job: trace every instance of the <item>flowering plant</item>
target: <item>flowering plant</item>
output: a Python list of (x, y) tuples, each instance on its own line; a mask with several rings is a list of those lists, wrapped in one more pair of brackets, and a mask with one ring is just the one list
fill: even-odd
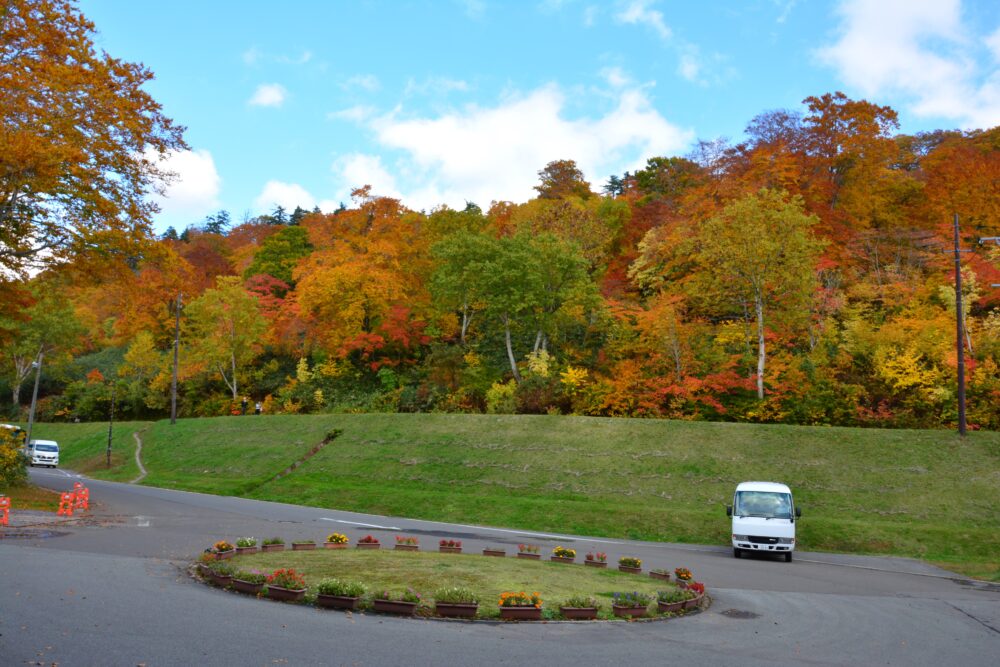
[(331, 543), (341, 544), (345, 544), (349, 541), (345, 534), (336, 533), (332, 533), (326, 537), (326, 542)]
[(418, 538), (413, 536), (396, 536), (396, 544), (400, 545), (417, 546), (418, 544)]
[(576, 556), (576, 551), (572, 549), (561, 546), (558, 546), (553, 549), (552, 555), (556, 557), (565, 558), (569, 558), (574, 559)]
[(318, 584), (317, 591), (319, 594), (346, 597), (360, 597), (364, 594), (366, 590), (363, 584), (356, 582), (347, 582), (336, 579), (325, 579)]
[(379, 544), (379, 540), (371, 535), (366, 535), (358, 540), (358, 543), (367, 544)]
[(421, 595), (411, 588), (407, 588), (405, 592), (399, 593), (387, 590), (385, 590), (375, 595), (375, 599), (385, 601), (395, 601), (415, 603), (419, 603), (421, 600)]
[(307, 587), (305, 579), (293, 569), (286, 569), (282, 568), (274, 571), (271, 575), (267, 576), (266, 580), (269, 585), (295, 590), (302, 590)]
[(242, 581), (253, 584), (263, 584), (268, 578), (266, 574), (255, 569), (250, 570), (239, 570), (232, 574), (233, 578)]
[(540, 548), (537, 545), (519, 544), (518, 547), (520, 553), (526, 553), (535, 554), (539, 553)]
[(224, 540), (220, 540), (213, 545), (212, 549), (215, 553), (219, 553), (228, 551), (232, 551), (235, 547), (230, 543)]
[(641, 568), (642, 561), (637, 558), (624, 556), (620, 558), (618, 562), (620, 566), (632, 568)]
[(439, 543), (439, 547), (456, 548), (461, 548), (462, 544), (460, 540), (446, 540), (442, 539)]
[(257, 544), (257, 540), (253, 537), (242, 537), (237, 539), (236, 546), (242, 548), (255, 547)]
[(607, 556), (605, 552), (597, 552), (595, 553), (586, 553), (586, 561), (597, 562), (606, 562)]
[(597, 607), (598, 603), (595, 598), (588, 596), (576, 594), (565, 600), (559, 607), (574, 608), (590, 608)]
[(270, 537), (272, 538), (267, 538), (263, 540), (262, 544), (265, 546), (276, 545), (284, 545), (284, 539), (279, 537)]
[(688, 584), (688, 590), (694, 591), (696, 594), (700, 595), (704, 593), (705, 587), (703, 583), (697, 582), (692, 582)]
[(646, 594), (637, 592), (615, 592), (613, 595), (613, 605), (623, 607), (642, 607), (647, 605), (650, 601), (650, 596)]
[(500, 607), (529, 606), (533, 606), (541, 609), (542, 601), (538, 592), (528, 593), (522, 591), (520, 592), (505, 592), (501, 593), (498, 603)]
[(223, 560), (221, 561), (216, 561), (208, 566), (216, 575), (224, 577), (227, 576), (231, 576), (236, 572), (236, 568), (228, 561)]
[(676, 579), (682, 581), (690, 581), (692, 578), (692, 574), (690, 570), (683, 567), (679, 567), (674, 569), (674, 574)]
[(692, 598), (693, 594), (686, 590), (673, 588), (673, 590), (661, 591), (657, 594), (658, 601), (667, 604), (681, 602)]
[(436, 603), (453, 604), (478, 604), (479, 600), (477, 595), (469, 589), (460, 587), (451, 587), (438, 590), (434, 595), (434, 599)]

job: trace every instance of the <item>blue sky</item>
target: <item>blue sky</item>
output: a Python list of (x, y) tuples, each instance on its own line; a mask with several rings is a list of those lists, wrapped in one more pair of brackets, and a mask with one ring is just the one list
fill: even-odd
[(178, 0), (168, 3), (81, 0), (80, 8), (98, 27), (97, 45), (116, 57), (145, 63), (157, 76), (147, 87), (174, 120), (186, 126), (190, 152), (174, 155), (169, 164), (180, 176), (163, 201), (157, 227), (194, 225), (216, 210), (228, 209), (236, 220), (281, 206), (333, 209), (364, 183), (418, 210), (473, 201), (485, 209), (493, 199), (524, 201), (532, 196), (538, 170), (551, 160), (574, 158), (597, 189), (612, 175), (640, 167), (649, 156), (686, 154), (696, 139), (739, 138), (748, 121), (763, 110), (800, 107), (803, 98), (837, 90), (897, 109), (904, 133), (941, 128), (991, 127), (1000, 124), (1000, 3), (995, 0), (733, 0), (729, 2), (548, 0), (502, 2), (487, 0), (362, 0), (350, 2), (213, 2)]

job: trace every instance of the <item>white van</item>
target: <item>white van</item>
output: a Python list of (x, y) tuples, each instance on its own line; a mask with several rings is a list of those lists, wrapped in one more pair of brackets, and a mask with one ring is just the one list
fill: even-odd
[(31, 466), (39, 465), (43, 465), (55, 468), (59, 463), (59, 447), (57, 442), (49, 440), (31, 440), (27, 446), (27, 453)]
[(783, 555), (786, 562), (791, 562), (795, 544), (795, 519), (801, 516), (801, 510), (794, 507), (791, 491), (787, 485), (771, 482), (744, 482), (737, 485), (732, 506), (727, 506), (727, 516), (732, 516), (732, 542), (734, 557), (741, 558), (744, 551)]

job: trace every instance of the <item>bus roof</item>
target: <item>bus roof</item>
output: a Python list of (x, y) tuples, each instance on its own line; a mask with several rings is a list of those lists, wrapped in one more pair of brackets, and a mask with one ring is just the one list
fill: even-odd
[(738, 484), (736, 491), (760, 491), (786, 493), (790, 494), (792, 492), (787, 485), (779, 483), (754, 481), (749, 481)]

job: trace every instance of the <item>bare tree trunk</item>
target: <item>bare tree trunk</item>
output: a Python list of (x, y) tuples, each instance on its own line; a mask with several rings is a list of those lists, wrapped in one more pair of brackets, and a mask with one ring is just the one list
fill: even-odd
[(462, 345), (465, 345), (467, 332), (471, 319), (471, 317), (467, 303), (463, 303), (462, 310), (462, 317), (460, 341)]
[(764, 400), (764, 377), (766, 361), (765, 331), (763, 305), (762, 300), (759, 295), (755, 300), (756, 317), (757, 321), (758, 347), (757, 380), (757, 393), (760, 400)]
[(539, 330), (536, 334), (535, 342), (533, 348), (533, 353), (537, 353), (541, 345), (543, 334), (542, 330)]
[(512, 347), (509, 316), (505, 313), (502, 317), (505, 329), (505, 340), (506, 348), (513, 375), (516, 382), (520, 384), (522, 380), (518, 369)]
[(235, 354), (231, 352), (232, 386), (231, 384), (233, 400), (235, 401), (237, 398), (237, 382), (235, 360)]

